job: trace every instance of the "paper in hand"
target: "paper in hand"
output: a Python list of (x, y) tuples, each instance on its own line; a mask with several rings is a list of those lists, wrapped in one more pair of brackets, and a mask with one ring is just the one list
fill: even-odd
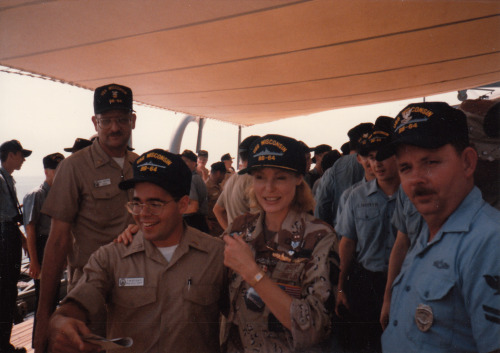
[(133, 338), (128, 337), (109, 339), (93, 334), (83, 337), (83, 340), (90, 343), (98, 345), (104, 350), (113, 349), (119, 349), (128, 348), (133, 345)]

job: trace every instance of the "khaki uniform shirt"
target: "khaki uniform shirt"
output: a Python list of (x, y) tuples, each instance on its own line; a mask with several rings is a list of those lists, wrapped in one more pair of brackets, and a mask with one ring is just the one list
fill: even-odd
[(224, 231), (218, 222), (216, 217), (213, 211), (213, 209), (222, 191), (222, 187), (210, 179), (208, 179), (206, 183), (207, 189), (207, 193), (208, 213), (207, 220), (210, 230), (210, 234), (214, 236), (220, 236)]
[(152, 243), (143, 238), (142, 232), (137, 233), (129, 247), (120, 244), (112, 243), (102, 247), (92, 255), (84, 269), (84, 275), (65, 300), (74, 300), (83, 306), (91, 316), (106, 303), (108, 312), (108, 321), (107, 334), (109, 338), (130, 337), (134, 340), (133, 346), (118, 352), (219, 352), (219, 314), (225, 312), (227, 307), (227, 275), (223, 263), (224, 244), (222, 240), (211, 237), (193, 228), (187, 226), (183, 236), (169, 263)]
[(133, 223), (133, 219), (126, 210), (125, 205), (133, 197), (133, 190), (124, 191), (118, 188), (119, 182), (133, 177), (132, 164), (138, 155), (127, 150), (126, 154), (123, 169), (109, 156), (102, 149), (96, 140), (91, 146), (75, 153), (61, 162), (58, 168), (54, 182), (41, 211), (56, 219), (72, 224), (73, 244), (73, 250), (68, 258), (71, 280), (74, 284), (81, 274), (81, 270), (88, 260), (91, 254), (101, 246), (109, 243), (123, 231), (128, 224)]
[(338, 241), (333, 229), (327, 224), (306, 213), (298, 213), (291, 210), (283, 222), (281, 230), (270, 240), (266, 241), (263, 228), (264, 214), (246, 214), (235, 219), (229, 233), (240, 233), (255, 253), (256, 261), (264, 272), (288, 294), (293, 298), (290, 310), (292, 325), (291, 331), (285, 328), (259, 299), (258, 294), (238, 275), (234, 273), (230, 287), (231, 308), (223, 339), (227, 340), (227, 352), (290, 352), (301, 351), (310, 352), (323, 351), (318, 345), (328, 337), (331, 324), (331, 315), (335, 301), (334, 290), (339, 271)]

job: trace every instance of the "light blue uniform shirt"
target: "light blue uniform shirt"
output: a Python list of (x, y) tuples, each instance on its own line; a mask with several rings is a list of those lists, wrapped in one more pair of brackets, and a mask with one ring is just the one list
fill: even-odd
[(335, 224), (335, 219), (340, 198), (343, 192), (349, 187), (359, 181), (364, 177), (364, 170), (357, 160), (356, 154), (352, 154), (344, 156), (337, 160), (333, 166), (325, 171), (318, 186), (316, 193), (316, 204), (314, 216), (332, 225)]
[(395, 211), (392, 218), (392, 223), (396, 228), (398, 230), (407, 235), (410, 241), (410, 249), (415, 243), (417, 238), (421, 231), (424, 221), (421, 215), (420, 215), (415, 207), (403, 190), (401, 186), (399, 187), (397, 198)]
[(35, 226), (35, 231), (36, 235), (48, 235), (50, 231), (51, 221), (51, 217), (45, 214), (41, 213), (41, 210), (44, 202), (50, 189), (50, 187), (46, 181), (41, 185), (37, 188), (26, 194), (23, 200), (23, 212), (24, 224), (25, 226), (31, 223)]
[[(389, 324), (382, 337), (383, 352), (489, 352), (500, 348), (500, 262), (499, 258), (500, 240), (500, 212), (489, 205), (482, 199), (480, 190), (475, 187), (447, 220), (431, 242), (427, 244), (429, 232), (425, 223), (414, 247), (408, 254), (401, 272), (394, 282), (393, 287)], [(431, 324), (426, 332), (422, 332), (423, 325), (417, 326), (416, 319), (426, 321), (421, 312), (417, 313), (418, 305), (425, 305), (431, 308), (432, 315), (427, 311), (427, 322)]]
[(362, 180), (356, 183), (345, 190), (342, 194), (338, 204), (337, 210), (337, 214), (335, 220), (335, 225), (340, 217), (340, 215), (342, 212), (345, 206), (345, 204), (352, 191), (353, 190), (359, 186), (368, 182), (363, 177)]
[(389, 198), (378, 186), (375, 179), (367, 183), (362, 184), (353, 190), (347, 200), (345, 206), (335, 228), (336, 232), (342, 236), (357, 241), (357, 253), (356, 258), (359, 263), (366, 269), (373, 272), (387, 272), (390, 253), (394, 244), (396, 236), (396, 229), (391, 223), (391, 219), (395, 208), (397, 192)]

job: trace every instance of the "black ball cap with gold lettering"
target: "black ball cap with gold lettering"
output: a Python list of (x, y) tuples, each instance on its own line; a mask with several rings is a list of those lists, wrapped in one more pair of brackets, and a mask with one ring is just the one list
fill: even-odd
[(94, 114), (101, 114), (107, 111), (112, 110), (122, 110), (133, 111), (133, 97), (132, 90), (128, 87), (122, 85), (116, 84), (107, 84), (109, 85), (102, 86), (95, 89), (94, 96)]
[(401, 144), (407, 144), (429, 149), (439, 148), (447, 144), (458, 142), (468, 145), (469, 143), (467, 119), (463, 112), (451, 106), (444, 102), (423, 102), (410, 104), (401, 111), (397, 116), (394, 123), (394, 131), (391, 143), (377, 152), (377, 160), (383, 160), (389, 156), (395, 154), (397, 146)]
[(306, 171), (306, 162), (304, 150), (299, 141), (289, 137), (280, 135), (266, 135), (254, 141), (250, 147), (247, 167), (239, 172), (239, 174), (250, 173), (256, 169), (268, 167), (282, 169), (304, 175)]
[(161, 149), (154, 149), (141, 155), (133, 164), (133, 178), (128, 180), (123, 181), (119, 184), (119, 188), (123, 190), (133, 188), (137, 183), (146, 182), (155, 184), (166, 190), (173, 198), (179, 198), (185, 195), (189, 195), (191, 184), (192, 173), (179, 155), (171, 153)]

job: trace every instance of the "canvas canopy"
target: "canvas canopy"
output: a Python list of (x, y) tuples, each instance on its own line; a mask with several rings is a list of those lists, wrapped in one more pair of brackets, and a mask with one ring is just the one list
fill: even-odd
[(304, 1), (262, 0), (86, 0), (71, 1), (0, 0), (0, 65), (38, 74), (89, 89), (113, 82), (131, 86), (136, 101), (171, 110), (243, 125), (249, 125), (338, 108), (411, 98), (469, 88), (500, 81), (500, 1), (422, 0), (326, 0)]

